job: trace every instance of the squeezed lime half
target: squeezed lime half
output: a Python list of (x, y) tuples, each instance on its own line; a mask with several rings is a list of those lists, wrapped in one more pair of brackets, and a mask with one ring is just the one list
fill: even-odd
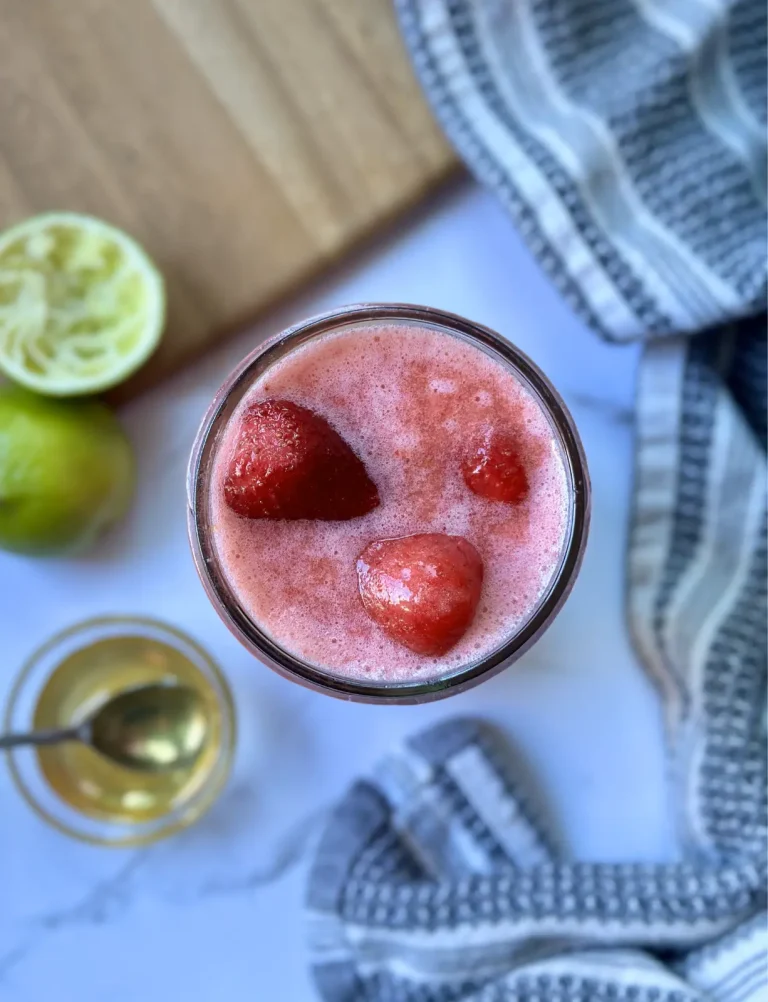
[(158, 344), (165, 323), (165, 296), (163, 278), (144, 250), (126, 233), (100, 220), (80, 214), (58, 212), (34, 216), (0, 234), (0, 369), (15, 381), (39, 393), (54, 396), (74, 396), (97, 393), (122, 382), (147, 360)]

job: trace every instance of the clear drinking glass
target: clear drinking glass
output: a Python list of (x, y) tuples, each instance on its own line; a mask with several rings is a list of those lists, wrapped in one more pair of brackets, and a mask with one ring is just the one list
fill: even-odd
[[(549, 626), (572, 588), (581, 563), (587, 539), (590, 511), (590, 484), (583, 447), (570, 414), (548, 379), (525, 354), (494, 332), (465, 318), (428, 307), (399, 304), (367, 304), (344, 307), (307, 320), (279, 333), (249, 354), (224, 382), (203, 419), (192, 450), (187, 481), (189, 535), (197, 571), (215, 609), (232, 632), (253, 655), (279, 673), (303, 685), (340, 698), (364, 702), (389, 703), (420, 703), (460, 692), (497, 673), (521, 656)], [(431, 328), (474, 345), (513, 372), (538, 402), (547, 417), (565, 466), (569, 489), (568, 528), (558, 568), (528, 621), (498, 648), (478, 659), (437, 678), (381, 683), (363, 681), (335, 674), (287, 651), (253, 621), (239, 603), (222, 570), (211, 535), (210, 484), (218, 440), (233, 413), (253, 383), (266, 369), (306, 342), (347, 327), (399, 323)]]

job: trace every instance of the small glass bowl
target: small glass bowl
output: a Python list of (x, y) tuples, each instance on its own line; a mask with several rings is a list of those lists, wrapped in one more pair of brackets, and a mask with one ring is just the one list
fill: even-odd
[[(7, 751), (10, 773), (19, 792), (35, 813), (59, 831), (88, 843), (108, 846), (133, 847), (145, 845), (172, 834), (192, 824), (210, 808), (224, 787), (230, 772), (236, 736), (236, 716), (230, 688), (221, 670), (202, 647), (177, 629), (152, 619), (116, 616), (90, 619), (56, 634), (35, 652), (24, 665), (10, 692), (3, 722), (3, 732), (28, 732), (40, 726), (39, 711), (51, 677), (69, 659), (103, 641), (126, 639), (159, 643), (189, 661), (205, 687), (204, 695), (214, 709), (215, 726), (207, 763), (168, 803), (167, 811), (147, 819), (119, 818), (106, 814), (99, 816), (79, 810), (67, 801), (52, 787), (41, 759), (41, 752), (52, 757), (65, 745), (39, 750), (28, 745)], [(63, 709), (54, 721), (46, 720), (45, 725), (66, 726), (80, 721), (93, 706), (80, 705), (70, 716)], [(99, 755), (88, 748), (88, 755)]]

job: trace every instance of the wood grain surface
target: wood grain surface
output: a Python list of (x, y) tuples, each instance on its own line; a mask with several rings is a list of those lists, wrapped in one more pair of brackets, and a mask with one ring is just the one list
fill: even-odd
[(0, 228), (40, 210), (67, 209), (96, 214), (130, 231), (145, 245), (166, 275), (169, 294), (169, 324), (160, 350), (128, 388), (134, 392), (176, 369), (414, 202), (449, 173), (456, 162), (424, 102), (409, 66), (389, 0), (0, 0)]

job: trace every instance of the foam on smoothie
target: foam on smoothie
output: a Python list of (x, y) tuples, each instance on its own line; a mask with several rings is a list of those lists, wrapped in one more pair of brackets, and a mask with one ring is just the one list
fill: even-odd
[[(211, 485), (211, 507), (216, 551), (226, 576), (247, 614), (284, 649), (334, 674), (371, 681), (399, 681), (448, 674), (496, 649), (529, 621), (560, 562), (568, 520), (568, 489), (564, 464), (545, 414), (517, 377), (479, 349), (441, 331), (409, 325), (381, 324), (347, 328), (304, 345), (261, 374), (233, 415), (218, 445)], [(238, 433), (241, 414), (250, 404), (270, 398), (289, 399), (327, 418), (361, 458), (378, 488), (381, 506), (361, 518), (337, 522), (247, 520), (236, 515), (224, 504), (222, 484)], [(464, 536), (478, 549), (485, 566), (483, 590), (475, 619), (464, 637), (445, 655), (433, 659), (417, 655), (389, 639), (365, 613), (359, 596), (355, 563), (360, 551), (373, 540), (425, 532), (441, 532)], [(528, 472), (530, 491), (526, 501), (514, 506), (479, 498), (468, 489), (461, 475), (461, 460), (469, 438), (494, 425), (515, 431)]]

